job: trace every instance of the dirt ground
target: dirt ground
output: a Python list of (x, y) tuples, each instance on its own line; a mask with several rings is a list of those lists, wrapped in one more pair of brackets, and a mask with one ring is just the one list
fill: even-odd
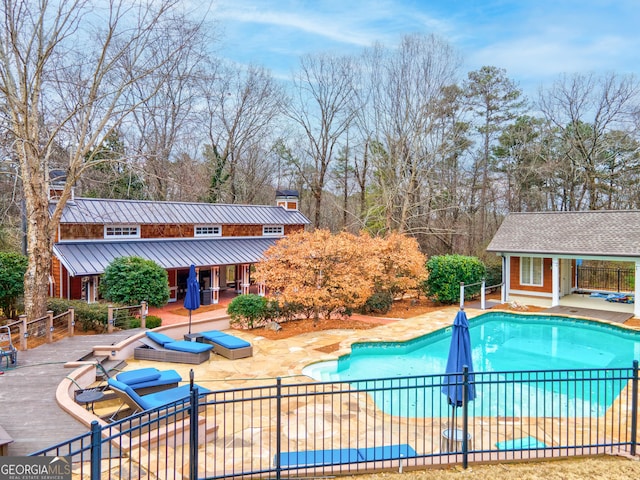
[[(395, 301), (390, 311), (381, 315), (373, 315), (365, 317), (358, 315), (341, 319), (337, 318), (327, 319), (320, 319), (316, 324), (311, 318), (280, 323), (281, 330), (276, 331), (268, 328), (260, 328), (252, 332), (270, 339), (281, 339), (305, 333), (333, 329), (342, 329), (359, 330), (372, 328), (382, 323), (387, 319), (410, 318), (441, 309), (443, 305), (435, 303), (424, 297), (418, 298), (407, 298)], [(517, 311), (519, 307), (504, 303), (500, 308)], [(494, 294), (487, 299), (495, 299), (499, 298), (498, 294)], [(527, 311), (537, 311), (532, 307), (527, 307)]]

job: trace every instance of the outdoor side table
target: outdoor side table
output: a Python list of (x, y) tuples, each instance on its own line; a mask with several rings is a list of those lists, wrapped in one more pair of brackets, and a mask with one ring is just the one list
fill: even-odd
[(199, 333), (187, 333), (189, 334), (184, 334), (184, 340), (188, 341), (197, 342), (202, 342), (202, 335)]
[(104, 393), (99, 390), (86, 390), (76, 395), (76, 401), (80, 404), (85, 405), (85, 408), (95, 413), (94, 408), (94, 403), (100, 400), (104, 397)]

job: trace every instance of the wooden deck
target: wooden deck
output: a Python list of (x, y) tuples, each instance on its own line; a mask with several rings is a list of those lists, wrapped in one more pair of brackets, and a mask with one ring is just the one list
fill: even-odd
[(135, 329), (100, 335), (80, 335), (65, 338), (54, 343), (44, 345), (25, 351), (19, 351), (17, 367), (6, 370), (0, 377), (0, 424), (14, 440), (8, 447), (8, 454), (12, 456), (23, 456), (87, 432), (88, 428), (76, 420), (57, 405), (55, 398), (55, 392), (60, 382), (70, 373), (64, 366), (66, 362), (78, 360), (91, 353), (94, 345), (108, 345), (117, 343), (140, 331)]
[(599, 320), (603, 320), (615, 323), (624, 323), (635, 316), (632, 313), (604, 310), (586, 308), (580, 307), (560, 305), (546, 309), (543, 313), (550, 313), (589, 318), (594, 318)]

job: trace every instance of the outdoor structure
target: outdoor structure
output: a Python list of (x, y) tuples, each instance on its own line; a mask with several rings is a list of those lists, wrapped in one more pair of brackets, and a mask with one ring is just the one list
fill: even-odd
[[(297, 208), (297, 192), (289, 190), (275, 193), (277, 206), (220, 204), (81, 198), (72, 197), (65, 207), (53, 250), (54, 258), (51, 268), (50, 296), (71, 299), (83, 299), (89, 302), (97, 301), (100, 276), (111, 262), (118, 257), (135, 256), (154, 261), (169, 272), (170, 303), (184, 298), (190, 265), (195, 264), (202, 295), (202, 305), (218, 303), (220, 290), (231, 288), (240, 293), (249, 293), (251, 265), (261, 260), (265, 250), (285, 235), (303, 230), (309, 221)], [(50, 202), (53, 207), (56, 201), (54, 182)], [(264, 293), (264, 287), (259, 285), (260, 293)]]
[[(486, 249), (501, 256), (503, 277), (502, 302), (508, 302), (513, 295), (550, 298), (552, 307), (559, 305), (561, 296), (570, 294), (576, 290), (576, 264), (581, 260), (598, 260), (630, 262), (635, 265), (634, 298), (639, 298), (640, 294), (640, 211), (631, 210), (627, 211), (604, 211), (509, 213)], [(640, 316), (640, 302), (636, 301), (633, 308), (634, 316)]]

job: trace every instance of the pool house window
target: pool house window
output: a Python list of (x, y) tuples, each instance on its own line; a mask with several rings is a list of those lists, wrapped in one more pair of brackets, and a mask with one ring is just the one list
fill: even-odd
[(279, 236), (284, 234), (284, 229), (283, 225), (264, 225), (263, 228), (263, 236)]
[(138, 225), (106, 225), (104, 232), (104, 238), (140, 238), (140, 229)]
[(221, 229), (221, 225), (195, 225), (194, 237), (218, 237), (222, 235)]
[(520, 257), (520, 285), (543, 286), (543, 258), (533, 257)]

